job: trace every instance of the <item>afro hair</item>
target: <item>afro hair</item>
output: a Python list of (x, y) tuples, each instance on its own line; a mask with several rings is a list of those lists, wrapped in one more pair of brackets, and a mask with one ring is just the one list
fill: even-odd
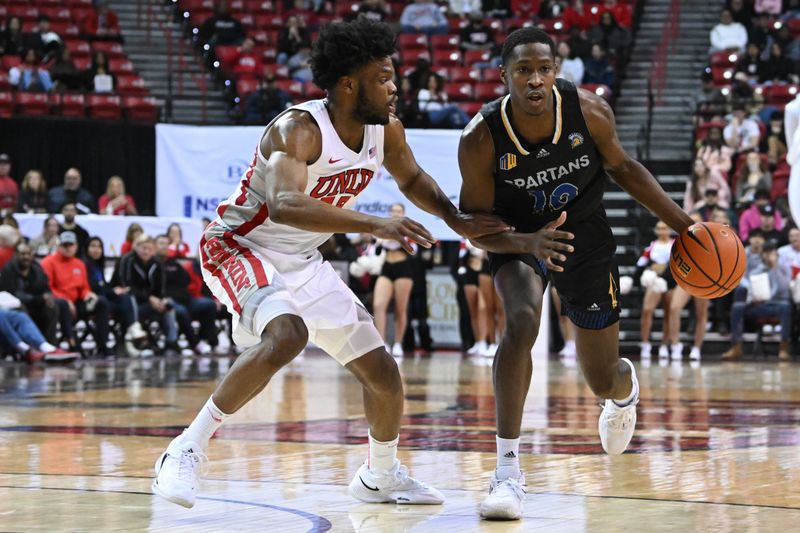
[(503, 64), (506, 65), (512, 52), (516, 46), (532, 43), (541, 43), (547, 45), (550, 49), (554, 59), (556, 56), (556, 47), (552, 38), (544, 31), (535, 27), (526, 27), (515, 30), (511, 33), (503, 44), (501, 55)]
[(396, 50), (396, 37), (394, 31), (386, 24), (361, 17), (350, 22), (330, 23), (322, 27), (318, 38), (314, 43), (310, 60), (314, 83), (323, 90), (330, 90), (341, 77), (351, 73), (374, 60), (392, 56)]

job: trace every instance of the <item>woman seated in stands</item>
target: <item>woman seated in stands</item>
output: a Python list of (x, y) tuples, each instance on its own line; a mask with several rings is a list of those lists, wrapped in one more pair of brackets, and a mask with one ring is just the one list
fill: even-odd
[(425, 87), (419, 91), (417, 97), (419, 110), (427, 115), (432, 126), (441, 126), (453, 128), (460, 128), (465, 126), (469, 122), (470, 118), (463, 110), (456, 105), (448, 103), (448, 98), (443, 89), (444, 85), (443, 79), (435, 73), (430, 73), (427, 79)]
[(8, 82), (20, 91), (35, 92), (48, 92), (53, 89), (53, 83), (49, 72), (40, 65), (40, 59), (37, 53), (34, 49), (29, 49), (22, 53), (22, 63), (18, 66), (12, 67), (9, 71)]
[(749, 204), (755, 200), (755, 194), (757, 190), (762, 189), (770, 190), (772, 183), (771, 175), (768, 169), (767, 162), (762, 159), (759, 153), (755, 152), (751, 152), (746, 155), (745, 163), (740, 166), (736, 175), (734, 182), (736, 185), (736, 198), (738, 202)]
[(112, 176), (107, 183), (106, 193), (99, 197), (99, 210), (100, 214), (109, 215), (136, 215), (137, 211), (134, 199), (130, 195), (125, 193), (125, 184), (123, 180), (120, 176)]
[(144, 233), (144, 231), (141, 225), (137, 223), (131, 223), (128, 227), (126, 234), (125, 241), (122, 245), (119, 253), (120, 257), (132, 251), (133, 247), (133, 243), (138, 237)]
[(189, 256), (189, 245), (183, 241), (182, 232), (180, 225), (176, 223), (171, 223), (168, 228), (167, 233), (170, 242), (168, 252), (169, 257), (181, 258)]
[(58, 220), (54, 216), (50, 216), (45, 219), (43, 227), (43, 233), (37, 237), (31, 240), (30, 244), (36, 256), (41, 258), (49, 255), (53, 253), (57, 250), (59, 242), (58, 237), (59, 237), (60, 227)]
[(91, 67), (84, 73), (86, 86), (93, 92), (113, 92), (115, 88), (116, 84), (115, 76), (111, 73), (106, 53), (102, 51), (98, 51), (93, 54)]
[(698, 209), (700, 203), (705, 201), (706, 191), (710, 189), (717, 191), (718, 204), (728, 209), (730, 205), (731, 195), (730, 188), (726, 180), (721, 173), (706, 166), (702, 159), (698, 158), (694, 162), (691, 176), (687, 183), (683, 203), (683, 208), (687, 213), (692, 212)]
[(86, 79), (82, 72), (77, 68), (71, 57), (71, 52), (66, 47), (60, 50), (54, 63), (50, 69), (50, 74), (53, 81), (55, 90), (60, 91), (84, 91), (86, 88)]
[(46, 183), (41, 171), (34, 169), (30, 169), (24, 176), (20, 190), (17, 212), (26, 213), (47, 213), (48, 197)]

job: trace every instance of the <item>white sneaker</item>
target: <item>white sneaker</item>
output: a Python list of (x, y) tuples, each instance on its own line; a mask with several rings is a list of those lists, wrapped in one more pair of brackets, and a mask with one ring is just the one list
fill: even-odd
[(438, 490), (408, 476), (407, 468), (401, 464), (399, 460), (395, 460), (394, 466), (386, 472), (374, 472), (364, 463), (359, 469), (348, 487), (349, 494), (355, 498), (368, 503), (430, 504), (442, 504), (445, 498)]
[(599, 432), (603, 449), (610, 455), (622, 454), (628, 445), (634, 433), (636, 421), (636, 406), (639, 400), (638, 389), (638, 380), (632, 363), (626, 358), (620, 359), (630, 365), (633, 388), (638, 392), (628, 405), (620, 408), (612, 399), (606, 399), (598, 423)]
[(194, 352), (199, 355), (205, 355), (210, 354), (213, 350), (211, 346), (204, 340), (199, 342), (194, 348)]
[(650, 343), (648, 342), (644, 342), (640, 343), (640, 357), (643, 359), (649, 359), (651, 356), (652, 351), (652, 347)]
[(575, 341), (566, 341), (563, 347), (559, 353), (560, 356), (567, 358), (571, 358), (576, 357), (577, 353)]
[(487, 345), (485, 341), (477, 341), (472, 347), (467, 350), (467, 354), (472, 355), (480, 355), (487, 349)]
[(483, 351), (481, 355), (485, 357), (489, 357), (493, 358), (494, 357), (496, 353), (498, 348), (498, 344), (494, 343), (492, 343), (487, 345), (486, 349)]
[(502, 480), (498, 480), (495, 471), (492, 476), (489, 493), (482, 503), (480, 509), (480, 513), (483, 518), (492, 519), (518, 520), (522, 517), (526, 495), (524, 475), (521, 474), (519, 478), (507, 478)]
[(668, 347), (664, 344), (663, 344), (659, 347), (659, 351), (658, 354), (659, 358), (669, 358), (669, 351)]
[(690, 352), (689, 356), (690, 360), (694, 361), (698, 361), (701, 359), (701, 355), (700, 348), (696, 346), (693, 346)]
[(392, 347), (392, 348), (391, 352), (393, 357), (403, 357), (404, 355), (404, 351), (402, 347), (401, 343), (395, 342)]
[(125, 335), (125, 340), (132, 341), (137, 341), (143, 339), (147, 337), (147, 333), (142, 328), (138, 321), (132, 323), (127, 329)]
[(671, 345), (671, 359), (675, 361), (682, 360), (682, 356), (683, 344), (679, 342)]
[(202, 463), (208, 460), (200, 449), (198, 444), (190, 441), (183, 441), (183, 435), (174, 438), (167, 449), (155, 462), (156, 479), (152, 482), (152, 489), (154, 493), (172, 502), (190, 509), (195, 503), (195, 492), (199, 485), (200, 469)]

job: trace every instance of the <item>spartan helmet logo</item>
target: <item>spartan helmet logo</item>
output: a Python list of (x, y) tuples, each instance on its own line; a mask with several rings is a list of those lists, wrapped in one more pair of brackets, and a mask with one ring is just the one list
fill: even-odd
[(582, 134), (577, 132), (573, 132), (568, 136), (569, 142), (570, 140), (570, 145), (573, 149), (578, 147), (584, 143), (584, 138)]

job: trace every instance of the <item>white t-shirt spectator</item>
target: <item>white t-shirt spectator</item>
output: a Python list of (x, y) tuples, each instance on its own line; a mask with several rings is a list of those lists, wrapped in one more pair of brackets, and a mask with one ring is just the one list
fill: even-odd
[(710, 36), (711, 47), (713, 51), (718, 51), (730, 49), (737, 49), (743, 52), (748, 42), (748, 36), (746, 28), (741, 24), (737, 22), (733, 22), (729, 24), (718, 23), (711, 31)]
[(736, 125), (733, 118), (724, 129), (723, 136), (727, 144), (737, 152), (740, 152), (758, 147), (760, 140), (760, 130), (755, 120), (748, 118), (744, 118), (740, 124)]
[(790, 243), (778, 248), (778, 254), (779, 262), (791, 271), (793, 276), (797, 276), (800, 271), (800, 250), (795, 250)]
[(413, 3), (406, 6), (402, 13), (400, 22), (403, 27), (413, 27), (422, 32), (425, 28), (435, 28), (447, 25), (447, 20), (437, 4), (430, 2), (424, 3)]
[(466, 15), (472, 12), (481, 11), (482, 4), (480, 0), (449, 0), (449, 13), (452, 15)]
[(575, 84), (576, 86), (580, 86), (582, 82), (585, 68), (582, 60), (579, 56), (572, 59), (562, 59), (561, 65), (558, 76), (559, 77)]

